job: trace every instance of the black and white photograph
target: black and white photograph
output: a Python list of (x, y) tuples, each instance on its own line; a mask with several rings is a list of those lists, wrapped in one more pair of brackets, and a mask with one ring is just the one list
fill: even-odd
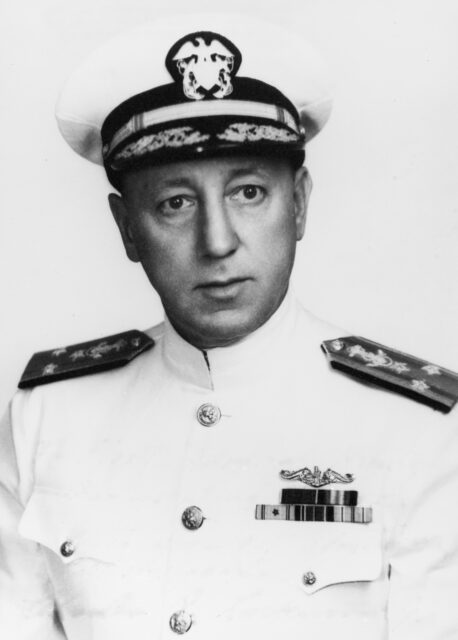
[(79, 0), (25, 0), (0, 7), (0, 78), (2, 89), (0, 284), (3, 295), (0, 378), (0, 632), (2, 640), (168, 640), (182, 635), (191, 640), (245, 640), (314, 637), (326, 640), (448, 640), (458, 637), (458, 517), (455, 507), (458, 485), (458, 6), (451, 0), (292, 0), (219, 3), (206, 0)]

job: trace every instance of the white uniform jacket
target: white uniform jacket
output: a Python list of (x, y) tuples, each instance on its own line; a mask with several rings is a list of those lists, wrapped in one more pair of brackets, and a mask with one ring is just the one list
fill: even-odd
[[(204, 353), (187, 344), (167, 322), (151, 331), (157, 345), (124, 368), (38, 387), (17, 393), (1, 430), (0, 467), (0, 633), (2, 640), (171, 640), (177, 636), (169, 621), (176, 612), (189, 640), (213, 640), (301, 638), (368, 640), (450, 640), (458, 638), (458, 428), (456, 412), (447, 416), (398, 395), (363, 385), (330, 368), (320, 349), (320, 342), (343, 334), (311, 317), (289, 296), (267, 324), (237, 345)], [(372, 523), (312, 522), (255, 519), (256, 504), (279, 505), (282, 488), (307, 488), (299, 482), (280, 478), (280, 471), (317, 467), (355, 476), (351, 485), (331, 485), (330, 489), (358, 491), (358, 505), (373, 508)], [(221, 420), (212, 426), (202, 426), (195, 417), (199, 407), (208, 402), (221, 410)], [(182, 513), (189, 506), (199, 506), (205, 518), (199, 530), (183, 527)]]

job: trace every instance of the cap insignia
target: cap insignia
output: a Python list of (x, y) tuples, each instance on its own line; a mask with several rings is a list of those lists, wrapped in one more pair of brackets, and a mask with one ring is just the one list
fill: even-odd
[(191, 100), (202, 100), (206, 98), (225, 98), (233, 92), (232, 78), (237, 72), (241, 62), (241, 53), (227, 38), (212, 32), (203, 31), (190, 34), (177, 41), (168, 52), (166, 59), (166, 67), (176, 82), (181, 82), (185, 96)]

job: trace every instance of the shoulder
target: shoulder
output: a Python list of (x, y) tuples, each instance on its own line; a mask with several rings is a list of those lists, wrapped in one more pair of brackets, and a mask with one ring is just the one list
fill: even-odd
[[(453, 408), (458, 399), (458, 375), (439, 365), (377, 342), (356, 336), (347, 331), (316, 318), (304, 311), (300, 316), (296, 334), (305, 347), (300, 349), (301, 367), (299, 371), (304, 401), (302, 410), (313, 430), (320, 434), (327, 434), (328, 454), (335, 457), (336, 450), (354, 460), (367, 465), (369, 476), (383, 470), (384, 478), (382, 482), (389, 497), (395, 489), (392, 480), (399, 483), (399, 491), (415, 494), (416, 486), (426, 486), (442, 473), (456, 473), (458, 456), (458, 407)], [(308, 339), (301, 337), (308, 332), (312, 333), (312, 347), (308, 347)]]
[(344, 334), (330, 340), (326, 340), (321, 343), (321, 347), (332, 368), (369, 383), (400, 394), (446, 413), (452, 409), (458, 400), (458, 375), (450, 370), (415, 356), (404, 353), (382, 344), (357, 336), (353, 336)]
[(121, 403), (128, 389), (132, 389), (133, 381), (141, 375), (144, 367), (151, 367), (151, 360), (157, 359), (158, 346), (162, 338), (163, 326), (160, 324), (145, 331), (132, 330), (117, 334), (35, 353), (30, 359), (20, 379), (18, 391), (14, 394), (4, 419), (4, 430), (14, 430), (14, 439), (20, 449), (30, 448), (30, 442), (34, 439), (38, 442), (46, 425), (55, 425), (56, 429), (66, 433), (65, 425), (78, 416), (81, 422), (78, 428), (80, 433), (86, 422), (90, 428), (97, 416), (113, 407), (116, 402)]
[(161, 324), (145, 332), (132, 330), (71, 345), (62, 346), (33, 354), (24, 371), (18, 384), (19, 389), (26, 389), (63, 380), (94, 374), (125, 366), (142, 354), (152, 348), (161, 335)]
[(458, 402), (458, 374), (438, 364), (364, 337), (353, 335), (349, 332), (319, 319), (303, 309), (298, 309), (305, 323), (304, 330), (313, 332), (315, 345), (321, 347), (321, 357), (330, 369), (336, 372), (339, 377), (350, 377), (371, 387), (390, 391), (448, 414)]

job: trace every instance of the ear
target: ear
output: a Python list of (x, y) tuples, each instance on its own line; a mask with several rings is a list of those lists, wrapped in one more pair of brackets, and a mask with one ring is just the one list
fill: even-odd
[(123, 198), (117, 194), (111, 192), (108, 197), (109, 204), (111, 211), (119, 229), (125, 249), (127, 255), (130, 260), (134, 262), (139, 262), (140, 260), (132, 231), (132, 217), (129, 213), (128, 208)]
[(308, 204), (312, 188), (312, 180), (306, 168), (301, 166), (295, 173), (294, 182), (294, 213), (296, 224), (296, 240), (300, 241), (304, 235)]

